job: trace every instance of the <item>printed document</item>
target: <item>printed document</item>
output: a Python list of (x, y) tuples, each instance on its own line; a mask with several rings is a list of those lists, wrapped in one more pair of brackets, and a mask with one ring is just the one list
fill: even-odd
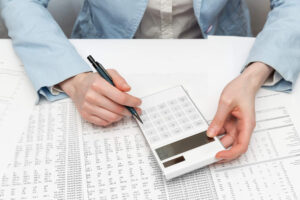
[(82, 120), (71, 101), (67, 99), (50, 104), (46, 103), (36, 107), (30, 117), (27, 129), (20, 138), (16, 147), (14, 158), (7, 167), (1, 178), (0, 199), (93, 199), (232, 199), (299, 199), (300, 183), (299, 171), (300, 159), (300, 140), (288, 106), (280, 93), (267, 92), (260, 94), (257, 98), (257, 126), (255, 130), (247, 153), (231, 163), (212, 165), (187, 174), (170, 181), (165, 180), (144, 138), (133, 119), (127, 118), (118, 123), (106, 128), (97, 127)]
[[(13, 51), (12, 48), (11, 43), (8, 39), (7, 41), (1, 41), (0, 55), (0, 101), (0, 169), (0, 173), (2, 173), (3, 167), (9, 160), (13, 155), (15, 145), (22, 132), (27, 124), (28, 119), (37, 98), (36, 94), (31, 85), (25, 73), (24, 68), (17, 56), (5, 55)], [(10, 59), (3, 59), (8, 58)]]

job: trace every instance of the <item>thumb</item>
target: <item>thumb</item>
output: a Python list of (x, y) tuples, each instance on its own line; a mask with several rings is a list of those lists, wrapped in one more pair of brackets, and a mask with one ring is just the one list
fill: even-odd
[(116, 87), (120, 90), (124, 92), (126, 92), (130, 91), (131, 88), (126, 81), (117, 71), (113, 69), (109, 69), (108, 71), (113, 80), (114, 83)]
[(207, 131), (207, 136), (212, 138), (213, 137), (217, 136), (221, 131), (227, 118), (231, 111), (233, 106), (230, 104), (224, 104), (223, 101), (220, 101), (217, 111), (214, 118), (211, 123)]

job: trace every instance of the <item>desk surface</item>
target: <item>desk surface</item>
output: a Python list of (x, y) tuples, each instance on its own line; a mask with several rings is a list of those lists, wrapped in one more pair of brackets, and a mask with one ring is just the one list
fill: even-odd
[[(91, 54), (107, 68), (115, 68), (131, 83), (134, 79), (134, 82), (140, 79), (141, 83), (144, 76), (149, 76), (153, 77), (153, 88), (140, 88), (141, 84), (132, 85), (133, 93), (143, 96), (161, 88), (158, 84), (162, 83), (166, 75), (170, 78), (178, 79), (178, 74), (182, 74), (183, 83), (189, 81), (193, 84), (199, 85), (198, 92), (203, 97), (209, 96), (218, 97), (226, 84), (239, 75), (242, 68), (244, 67), (247, 56), (255, 40), (254, 38), (224, 37), (213, 36), (206, 40), (72, 40), (72, 42), (84, 59)], [(206, 116), (212, 117), (216, 106), (218, 102), (218, 98), (207, 98), (202, 100), (205, 108), (208, 105), (207, 113), (204, 109)], [(293, 92), (289, 95), (293, 98), (300, 100), (300, 85), (298, 81)], [(173, 85), (177, 81), (174, 80)]]

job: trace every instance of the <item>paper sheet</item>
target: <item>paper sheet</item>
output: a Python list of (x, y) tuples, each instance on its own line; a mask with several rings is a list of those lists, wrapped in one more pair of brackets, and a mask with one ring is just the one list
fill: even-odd
[(99, 128), (81, 120), (73, 104), (68, 100), (37, 106), (31, 116), (28, 128), (19, 141), (15, 153), (15, 157), (1, 178), (0, 199), (121, 199), (239, 199), (243, 198), (256, 199), (260, 196), (269, 199), (286, 198), (295, 199), (299, 197), (299, 178), (296, 172), (299, 168), (299, 138), (283, 96), (279, 93), (263, 92), (257, 99), (257, 115), (258, 125), (253, 135), (248, 152), (239, 159), (230, 163), (222, 165), (214, 165), (209, 168), (204, 168), (167, 182), (163, 178), (158, 166), (135, 122), (128, 118), (107, 128)]
[(72, 103), (68, 99), (57, 103), (41, 105), (36, 107), (30, 118), (29, 125), (27, 130), (17, 144), (14, 159), (1, 178), (0, 199), (90, 199), (183, 199), (187, 197), (191, 199), (201, 199), (205, 198), (214, 199), (214, 189), (208, 167), (169, 182), (166, 182), (139, 129), (133, 119), (126, 119), (108, 128), (99, 128), (81, 120)]
[(269, 92), (265, 91), (259, 95), (256, 101), (257, 106), (256, 117), (257, 124), (252, 136), (250, 144), (247, 152), (239, 158), (229, 163), (212, 165), (210, 167), (211, 172), (219, 199), (296, 199), (300, 199), (300, 137), (294, 122), (300, 116), (291, 115), (292, 111), (297, 106), (290, 104), (294, 101), (289, 101), (285, 94)]
[[(13, 52), (10, 40), (6, 40), (1, 42), (0, 57), (0, 126), (0, 173), (2, 172), (3, 168), (9, 160), (13, 155), (15, 145), (23, 130), (27, 123), (28, 118), (31, 112), (37, 97), (24, 71), (24, 68), (19, 60), (16, 56), (4, 56), (9, 52)], [(10, 58), (8, 59), (2, 59), (4, 58)]]

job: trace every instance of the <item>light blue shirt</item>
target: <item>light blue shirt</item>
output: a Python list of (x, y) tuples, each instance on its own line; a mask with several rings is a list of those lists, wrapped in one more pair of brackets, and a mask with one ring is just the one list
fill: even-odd
[[(65, 93), (55, 96), (51, 94), (48, 88), (79, 73), (90, 71), (88, 64), (81, 58), (65, 36), (46, 8), (50, 0), (0, 0), (1, 13), (13, 42), (14, 49), (22, 61), (31, 80), (37, 92), (50, 100), (65, 98)], [(271, 9), (265, 27), (258, 36), (247, 60), (246, 66), (252, 62), (260, 61), (273, 67), (284, 79), (269, 88), (279, 91), (290, 91), (299, 74), (300, 68), (300, 0), (271, 0)], [(76, 21), (72, 36), (74, 38), (133, 38), (141, 21), (147, 6), (148, 0), (124, 0), (120, 1), (108, 0), (86, 0)], [(222, 35), (251, 36), (250, 20), (248, 10), (244, 0), (194, 0), (194, 12), (204, 38), (208, 35)]]

